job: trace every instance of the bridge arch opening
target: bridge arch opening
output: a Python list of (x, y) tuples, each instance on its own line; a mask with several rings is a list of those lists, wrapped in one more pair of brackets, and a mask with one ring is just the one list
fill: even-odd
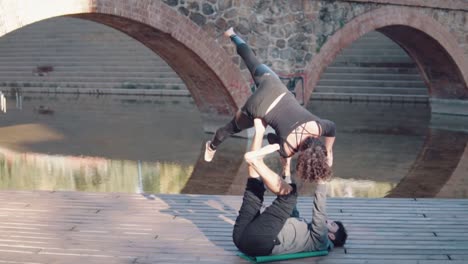
[[(238, 99), (232, 96), (232, 92), (227, 89), (234, 86), (242, 92), (242, 88), (248, 89), (238, 82), (225, 83), (227, 79), (214, 71), (212, 63), (213, 57), (220, 56), (224, 57), (219, 52), (213, 51), (211, 54), (208, 50), (201, 54), (197, 54), (193, 48), (175, 38), (173, 34), (164, 32), (152, 26), (123, 17), (94, 13), (81, 14), (71, 15), (71, 17), (79, 18), (94, 21), (109, 26), (125, 33), (140, 42), (153, 51), (164, 60), (178, 75), (183, 81), (190, 92), (200, 112), (208, 114), (213, 113), (220, 115), (232, 115), (236, 110), (238, 106)], [(216, 62), (218, 66), (225, 68), (229, 68), (229, 71), (234, 77), (237, 71), (240, 77), (239, 70), (232, 65), (229, 65), (230, 58), (216, 58)], [(183, 32), (189, 38), (186, 42), (196, 45), (197, 33)], [(210, 43), (209, 46), (216, 45)], [(224, 63), (229, 66), (224, 67)]]
[(468, 99), (468, 91), (461, 70), (449, 52), (441, 43), (423, 31), (411, 27), (400, 25), (393, 25), (380, 28), (378, 30), (400, 45), (410, 56), (417, 64), (423, 79), (428, 87), (430, 96), (435, 98), (448, 99)]
[(463, 52), (455, 39), (448, 30), (432, 18), (420, 12), (408, 9), (396, 7), (384, 7), (368, 12), (349, 21), (346, 25), (331, 36), (307, 68), (306, 74), (309, 78), (309, 82), (306, 88), (305, 103), (311, 97), (313, 91), (326, 67), (331, 64), (342, 50), (364, 35), (372, 31), (379, 31), (400, 45), (416, 63), (429, 91), (430, 99), (443, 99), (464, 100), (468, 99), (468, 66)]
[[(464, 101), (468, 99), (468, 68), (466, 56), (453, 35), (443, 26), (431, 17), (417, 10), (398, 7), (382, 7), (359, 16), (350, 21), (330, 37), (310, 63), (306, 71), (309, 81), (306, 87), (305, 102), (315, 98), (315, 93), (326, 69), (336, 60), (341, 52), (362, 37), (371, 32), (380, 32), (396, 43), (407, 53), (417, 66), (421, 78), (424, 82), (430, 99), (432, 111), (434, 114), (434, 101), (442, 100), (457, 101)], [(412, 155), (419, 153), (405, 173), (401, 175), (403, 178), (396, 188), (388, 195), (395, 197), (406, 195), (412, 195), (422, 197), (434, 197), (448, 181), (455, 176), (458, 162), (465, 156), (466, 136), (462, 137), (457, 134), (461, 141), (456, 143), (456, 152), (443, 148), (452, 144), (446, 142), (451, 134), (458, 133), (442, 128), (441, 130), (430, 126), (424, 134), (425, 139)], [(431, 170), (432, 166), (439, 166), (438, 170)], [(443, 147), (436, 142), (445, 142)], [(420, 122), (430, 122), (425, 119)], [(316, 98), (320, 98), (320, 91)], [(434, 155), (439, 155), (436, 159)]]
[[(145, 1), (136, 6), (124, 1), (113, 1), (99, 0), (95, 1), (80, 0), (58, 5), (46, 2), (34, 3), (20, 1), (5, 6), (4, 22), (0, 28), (0, 35), (13, 31), (27, 25), (49, 18), (64, 16), (69, 16), (93, 21), (110, 26), (125, 33), (145, 45), (165, 60), (179, 75), (192, 95), (197, 106), (202, 114), (211, 115), (231, 116), (244, 102), (250, 91), (237, 66), (233, 63), (231, 58), (216, 40), (214, 36), (202, 29), (189, 19), (161, 1)], [(27, 10), (37, 10), (37, 12), (28, 12)], [(29, 6), (25, 13), (24, 6)]]

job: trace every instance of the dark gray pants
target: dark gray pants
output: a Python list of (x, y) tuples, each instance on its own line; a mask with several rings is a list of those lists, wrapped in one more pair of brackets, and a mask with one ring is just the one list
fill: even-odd
[(270, 255), (273, 248), (278, 243), (277, 236), (283, 227), (286, 221), (290, 216), (297, 202), (297, 193), (295, 184), (291, 184), (293, 191), (287, 195), (279, 196), (274, 200), (275, 201), (260, 214), (260, 210), (263, 203), (263, 198), (265, 190), (263, 183), (260, 180), (249, 178), (247, 184), (239, 214), (236, 220), (233, 231), (233, 240), (238, 249), (244, 253), (253, 256), (259, 256)]

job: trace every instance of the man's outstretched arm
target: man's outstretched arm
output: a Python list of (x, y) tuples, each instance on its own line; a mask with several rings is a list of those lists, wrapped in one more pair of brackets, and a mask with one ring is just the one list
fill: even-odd
[(315, 249), (316, 250), (326, 250), (329, 244), (328, 235), (328, 228), (326, 222), (328, 218), (326, 211), (326, 205), (327, 185), (325, 181), (319, 181), (316, 188), (314, 197), (312, 225), (311, 235)]

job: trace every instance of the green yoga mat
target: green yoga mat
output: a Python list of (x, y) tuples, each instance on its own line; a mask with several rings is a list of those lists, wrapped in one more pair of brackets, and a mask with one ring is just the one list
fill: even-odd
[(311, 257), (322, 256), (328, 255), (328, 251), (313, 251), (309, 252), (304, 252), (288, 254), (277, 255), (265, 256), (255, 256), (257, 257), (249, 256), (239, 252), (237, 255), (242, 258), (247, 260), (253, 263), (260, 263), (277, 261), (294, 259)]

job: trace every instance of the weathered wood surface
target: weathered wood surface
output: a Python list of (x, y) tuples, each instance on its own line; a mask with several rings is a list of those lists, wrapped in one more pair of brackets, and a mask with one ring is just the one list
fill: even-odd
[[(154, 263), (248, 263), (234, 255), (237, 251), (231, 240), (232, 227), (241, 201), (241, 196), (177, 195), (151, 195), (100, 193), (25, 191), (0, 191), (0, 264), (5, 263), (127, 263), (131, 264)], [(468, 263), (468, 199), (357, 199), (335, 198), (328, 200), (328, 211), (330, 218), (344, 221), (349, 233), (349, 239), (345, 248), (335, 249), (329, 256), (288, 261), (286, 263), (333, 263), (340, 264), (351, 263), (404, 263), (413, 264)], [(298, 208), (304, 217), (311, 219), (312, 197), (301, 197)], [(273, 197), (267, 197), (267, 203)]]

